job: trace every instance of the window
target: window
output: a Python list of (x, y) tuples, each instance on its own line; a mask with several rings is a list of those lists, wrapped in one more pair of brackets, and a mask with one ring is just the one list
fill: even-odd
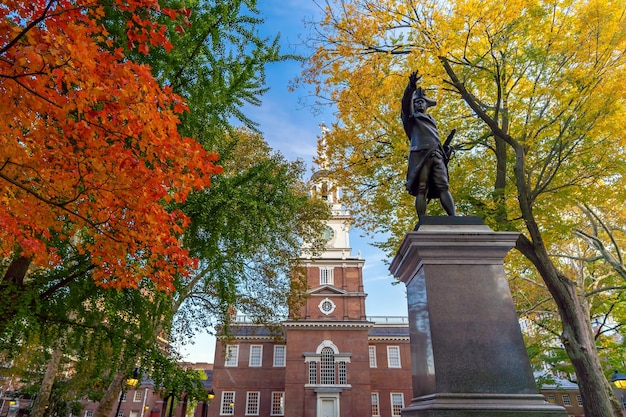
[(335, 369), (334, 354), (333, 349), (329, 347), (324, 347), (321, 352), (320, 371), (320, 384), (335, 384)]
[(123, 417), (124, 415), (124, 414), (123, 410), (121, 410), (117, 412), (117, 416), (115, 417)]
[(338, 364), (338, 376), (339, 378), (338, 383), (341, 384), (347, 384), (347, 366), (345, 361), (340, 361)]
[(391, 393), (391, 404), (392, 416), (400, 416), (400, 412), (403, 407), (404, 409), (404, 404), (403, 393)]
[(326, 315), (330, 314), (335, 310), (336, 306), (334, 302), (326, 296), (319, 304), (318, 307), (321, 312)]
[(388, 346), (387, 349), (388, 363), (388, 367), (391, 368), (401, 368), (400, 355), (400, 351), (399, 346)]
[(127, 394), (124, 390), (121, 394), (121, 401), (126, 401), (127, 395)]
[(135, 390), (133, 400), (134, 402), (138, 402), (142, 401), (142, 391), (140, 390)]
[(321, 267), (320, 270), (320, 285), (334, 285), (334, 268), (330, 267)]
[(371, 393), (372, 412), (372, 416), (380, 416), (379, 399), (379, 394), (377, 393)]
[(86, 410), (85, 413), (85, 417), (93, 417), (93, 415), (94, 411), (92, 410)]
[(573, 405), (571, 403), (570, 396), (567, 394), (563, 394), (562, 397), (563, 405), (565, 406), (569, 406)]
[(551, 394), (548, 394), (547, 399), (548, 402), (554, 404), (555, 402), (555, 395)]
[(310, 362), (309, 363), (309, 384), (316, 384), (317, 382), (317, 363), (312, 361)]
[(271, 415), (273, 416), (284, 415), (284, 392), (272, 392)]
[(583, 403), (581, 395), (576, 395), (576, 399), (577, 399), (578, 406), (583, 407)]
[(276, 367), (284, 367), (286, 364), (286, 346), (284, 345), (275, 345), (274, 348), (274, 353), (273, 366)]
[(258, 392), (247, 392), (246, 405), (246, 415), (250, 415), (254, 416), (259, 415), (259, 401), (260, 393)]
[(234, 415), (234, 411), (235, 391), (223, 391), (222, 394), (220, 413), (220, 415)]
[(370, 368), (375, 368), (377, 367), (376, 354), (376, 346), (369, 346), (369, 364)]
[(225, 362), (224, 366), (229, 367), (236, 367), (238, 364), (238, 356), (239, 346), (237, 345), (227, 345), (226, 348), (226, 353)]
[(250, 348), (249, 366), (252, 367), (260, 367), (262, 364), (262, 345), (251, 345)]

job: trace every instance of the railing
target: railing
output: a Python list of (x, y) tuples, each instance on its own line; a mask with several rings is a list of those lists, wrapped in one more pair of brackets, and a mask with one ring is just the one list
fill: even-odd
[[(367, 316), (366, 320), (376, 323), (381, 324), (408, 324), (408, 317), (404, 316)], [(234, 318), (234, 322), (239, 323), (247, 323), (251, 324), (254, 322), (252, 317), (244, 315), (236, 315)], [(286, 318), (279, 318), (273, 323), (278, 323)]]
[(408, 324), (408, 317), (404, 316), (368, 316), (367, 319), (369, 321), (380, 324)]

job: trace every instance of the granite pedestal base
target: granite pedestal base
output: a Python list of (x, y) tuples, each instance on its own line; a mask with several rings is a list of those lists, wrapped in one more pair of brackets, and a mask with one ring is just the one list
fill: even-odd
[(567, 415), (562, 407), (547, 403), (538, 392), (527, 355), (503, 266), (504, 257), (515, 244), (519, 233), (494, 232), (478, 218), (456, 217), (423, 217), (414, 232), (408, 233), (390, 267), (391, 272), (407, 286), (407, 293), (414, 399), (402, 412), (402, 417), (563, 417)]

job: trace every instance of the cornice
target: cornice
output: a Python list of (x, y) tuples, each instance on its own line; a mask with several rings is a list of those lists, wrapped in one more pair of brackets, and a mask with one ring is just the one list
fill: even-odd
[[(330, 258), (316, 257), (314, 258), (300, 258), (299, 262), (301, 266), (310, 267), (331, 266), (338, 267), (336, 266), (345, 267), (351, 267), (362, 268), (366, 260), (356, 257), (344, 257)], [(337, 250), (338, 253), (342, 250)]]
[(227, 337), (229, 338), (223, 337), (218, 337), (219, 341), (223, 343), (227, 343), (230, 341), (252, 341), (267, 342), (271, 342), (284, 343), (280, 339), (276, 337), (260, 336), (251, 335), (233, 336)]
[(387, 341), (402, 342), (410, 342), (410, 338), (407, 336), (368, 336), (368, 341), (376, 341), (383, 342)]

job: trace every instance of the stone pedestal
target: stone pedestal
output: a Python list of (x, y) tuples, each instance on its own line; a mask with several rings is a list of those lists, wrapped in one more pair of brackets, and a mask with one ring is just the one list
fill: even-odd
[(408, 233), (390, 267), (394, 276), (406, 284), (407, 290), (414, 398), (409, 406), (402, 411), (402, 417), (514, 417), (567, 416), (562, 407), (547, 403), (542, 395), (538, 394), (503, 267), (503, 259), (518, 239), (518, 233), (494, 232), (477, 217), (423, 217), (414, 232)]

